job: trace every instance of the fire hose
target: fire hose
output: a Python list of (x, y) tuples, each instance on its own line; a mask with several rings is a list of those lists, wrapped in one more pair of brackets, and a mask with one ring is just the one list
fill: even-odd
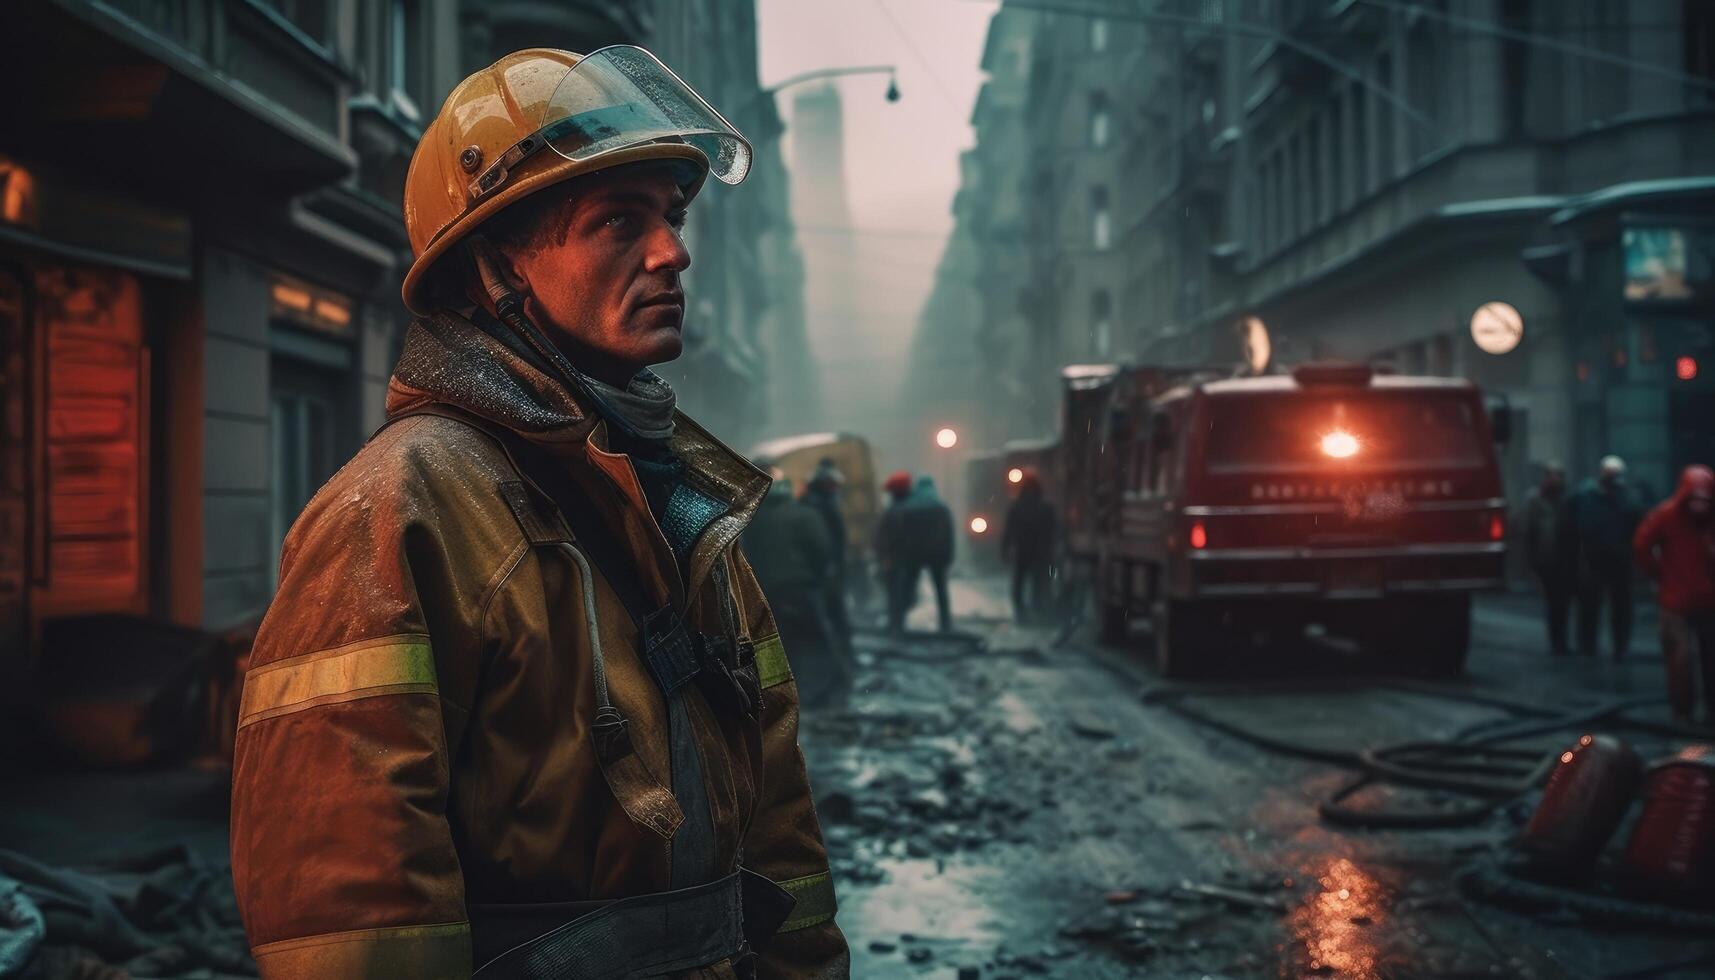
[[(1476, 702), (1538, 717), (1512, 720), (1495, 732), (1492, 720), (1473, 725), (1446, 741), (1412, 741), (1353, 750), (1319, 747), (1257, 732), (1188, 705), (1185, 699), (1200, 692), (1191, 688), (1160, 686), (1144, 691), (1143, 700), (1268, 751), (1357, 770), (1357, 774), (1318, 805), (1319, 815), (1333, 825), (1367, 829), (1430, 829), (1471, 825), (1487, 818), (1495, 809), (1541, 785), (1553, 768), (1558, 752), (1506, 747), (1502, 743), (1606, 721), (1630, 727), (1637, 724), (1624, 716), (1627, 711), (1661, 701), (1655, 697), (1620, 699), (1589, 709), (1559, 714), (1493, 697), (1469, 696), (1419, 685), (1393, 684), (1409, 692)], [(1345, 801), (1364, 789), (1383, 782), (1477, 797), (1469, 806), (1428, 810), (1382, 810), (1347, 806)]]

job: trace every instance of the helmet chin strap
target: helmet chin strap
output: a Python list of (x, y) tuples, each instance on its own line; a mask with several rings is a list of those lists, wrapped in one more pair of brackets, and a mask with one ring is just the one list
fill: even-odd
[(466, 238), (466, 247), (474, 262), (480, 279), (499, 320), (540, 359), (553, 375), (575, 395), (588, 401), (608, 423), (633, 439), (642, 439), (640, 433), (601, 394), (588, 376), (578, 369), (524, 312), (524, 299), (507, 281), (501, 270), (502, 258), (495, 247), (481, 234), (473, 234)]

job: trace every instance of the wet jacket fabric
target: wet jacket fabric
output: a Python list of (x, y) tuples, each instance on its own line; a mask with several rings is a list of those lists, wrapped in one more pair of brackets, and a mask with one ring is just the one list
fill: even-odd
[[(264, 978), (467, 977), (473, 967), (469, 921), (476, 906), (611, 900), (668, 890), (678, 806), (661, 785), (671, 772), (666, 701), (636, 652), (637, 629), (600, 567), (585, 569), (567, 551), (564, 519), (522, 475), (500, 443), (458, 420), (419, 415), (382, 429), (312, 500), (285, 540), (277, 595), (258, 634), (243, 699), (234, 760), (231, 841), (234, 884), (253, 952)], [(446, 404), (510, 430), (564, 465), (568, 481), (629, 554), (652, 602), (678, 608), (691, 630), (731, 637), (734, 659), (753, 656), (761, 691), (747, 712), (718, 708), (694, 686), (684, 695), (701, 762), (718, 861), (760, 872), (798, 898), (790, 917), (754, 965), (760, 977), (837, 977), (849, 974), (847, 946), (836, 924), (827, 860), (797, 741), (797, 694), (768, 605), (736, 541), (765, 491), (768, 479), (681, 414), (671, 444), (687, 485), (713, 503), (680, 571), (626, 456), (609, 452), (604, 424), (503, 342), (453, 313), (414, 323), (388, 393), (389, 416)], [(599, 643), (612, 702), (629, 721), (631, 783), (606, 775), (592, 740), (594, 655)], [(681, 976), (731, 977), (732, 964), (716, 963)]]
[(828, 582), (834, 554), (822, 516), (810, 505), (794, 500), (788, 488), (781, 486), (771, 490), (760, 504), (742, 539), (744, 552), (764, 590), (769, 594), (819, 592)]
[(1056, 518), (1053, 507), (1045, 500), (1040, 491), (1022, 491), (1009, 509), (1001, 543), (1002, 555), (1020, 565), (1033, 566), (1049, 564), (1053, 561), (1055, 552)]
[(896, 522), (889, 530), (891, 549), (896, 560), (908, 566), (946, 567), (953, 559), (954, 535), (951, 511), (930, 486), (920, 485), (909, 498), (886, 513)]
[(1640, 568), (1659, 581), (1658, 603), (1666, 610), (1684, 615), (1715, 612), (1715, 517), (1699, 521), (1686, 510), (1685, 501), (1692, 495), (1715, 496), (1715, 477), (1708, 468), (1695, 466), (1686, 468), (1675, 495), (1653, 509), (1638, 528), (1633, 542), (1635, 558)]
[(1607, 492), (1595, 480), (1588, 480), (1569, 498), (1565, 526), (1569, 537), (1564, 546), (1587, 569), (1599, 571), (1625, 567), (1630, 559), (1632, 538), (1640, 519), (1642, 510), (1630, 488), (1622, 484)]

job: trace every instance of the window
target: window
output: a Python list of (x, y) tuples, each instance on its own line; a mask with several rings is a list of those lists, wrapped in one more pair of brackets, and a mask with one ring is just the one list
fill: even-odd
[[(1704, 0), (1683, 0), (1684, 72), (1707, 81), (1715, 81), (1715, 6)], [(1705, 86), (1691, 89), (1693, 104), (1715, 102), (1715, 92)]]
[(1099, 53), (1107, 50), (1108, 40), (1108, 21), (1102, 17), (1093, 17), (1090, 21), (1090, 48), (1092, 52)]
[(327, 0), (267, 0), (267, 5), (275, 10), (316, 43), (325, 46), (329, 40), (330, 27)]
[(1345, 174), (1344, 97), (1337, 94), (1330, 105), (1326, 120), (1325, 138), (1328, 142), (1329, 185), (1330, 189), (1328, 202), (1330, 217), (1339, 214), (1343, 208), (1347, 192)]
[(1093, 92), (1090, 97), (1090, 126), (1089, 137), (1091, 146), (1098, 149), (1108, 146), (1111, 122), (1107, 95), (1103, 92)]
[(410, 118), (419, 117), (419, 101), (425, 88), (423, 74), (423, 43), (421, 29), (421, 0), (392, 0), (389, 25), (389, 78), (393, 99)]
[[(1394, 130), (1395, 126), (1395, 111), (1393, 103), (1372, 94), (1372, 100), (1376, 110), (1376, 125), (1373, 137), (1375, 143), (1376, 181), (1378, 186), (1390, 182), (1395, 176)], [(1394, 91), (1392, 55), (1383, 55), (1377, 60), (1374, 76), (1375, 83), (1384, 91)]]
[(278, 570), (278, 550), (285, 535), (305, 505), (338, 467), (338, 447), (334, 425), (340, 398), (336, 380), (319, 371), (290, 362), (275, 361), (271, 378), (271, 426), (272, 474), (270, 500), (272, 539), (275, 552), (271, 569)]
[(1092, 344), (1093, 353), (1099, 357), (1108, 355), (1112, 348), (1112, 305), (1110, 293), (1103, 289), (1093, 292), (1091, 299)]
[(1354, 192), (1351, 198), (1354, 202), (1364, 197), (1372, 188), (1371, 150), (1369, 144), (1369, 112), (1372, 95), (1367, 89), (1353, 87), (1352, 100), (1348, 105), (1351, 116), (1350, 125), (1352, 136), (1350, 144), (1350, 157), (1351, 165), (1350, 182)]
[(1107, 189), (1103, 187), (1097, 187), (1092, 190), (1091, 197), (1092, 227), (1092, 244), (1098, 250), (1107, 250), (1111, 245), (1111, 219)]
[(1307, 146), (1307, 156), (1304, 162), (1303, 178), (1307, 195), (1307, 212), (1305, 224), (1307, 229), (1318, 227), (1325, 219), (1323, 211), (1323, 180), (1326, 174), (1323, 164), (1323, 119), (1314, 116), (1310, 121), (1306, 132)]
[[(1408, 50), (1409, 56), (1408, 102), (1418, 112), (1429, 119), (1432, 124), (1438, 124), (1441, 112), (1440, 99), (1443, 74), (1440, 63), (1441, 47), (1435, 24), (1426, 19), (1417, 24), (1411, 31)], [(1411, 125), (1411, 145), (1414, 159), (1421, 159), (1439, 148), (1441, 141), (1439, 130), (1413, 121)]]
[[(1625, 66), (1599, 61), (1587, 61), (1584, 67), (1590, 121), (1610, 121), (1625, 114), (1629, 104), (1629, 71)], [(1631, 4), (1622, 0), (1593, 0), (1588, 23), (1595, 47), (1614, 58), (1622, 58), (1629, 52), (1629, 40)]]

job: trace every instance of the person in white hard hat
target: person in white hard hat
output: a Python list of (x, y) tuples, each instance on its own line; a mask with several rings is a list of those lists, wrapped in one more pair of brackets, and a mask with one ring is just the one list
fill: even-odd
[(1633, 618), (1632, 561), (1631, 541), (1643, 511), (1626, 480), (1626, 464), (1619, 456), (1609, 455), (1600, 460), (1597, 476), (1580, 487), (1568, 502), (1566, 514), (1568, 547), (1578, 582), (1577, 644), (1581, 655), (1595, 656), (1602, 606), (1607, 605), (1613, 656), (1616, 661), (1624, 659), (1629, 650)]

